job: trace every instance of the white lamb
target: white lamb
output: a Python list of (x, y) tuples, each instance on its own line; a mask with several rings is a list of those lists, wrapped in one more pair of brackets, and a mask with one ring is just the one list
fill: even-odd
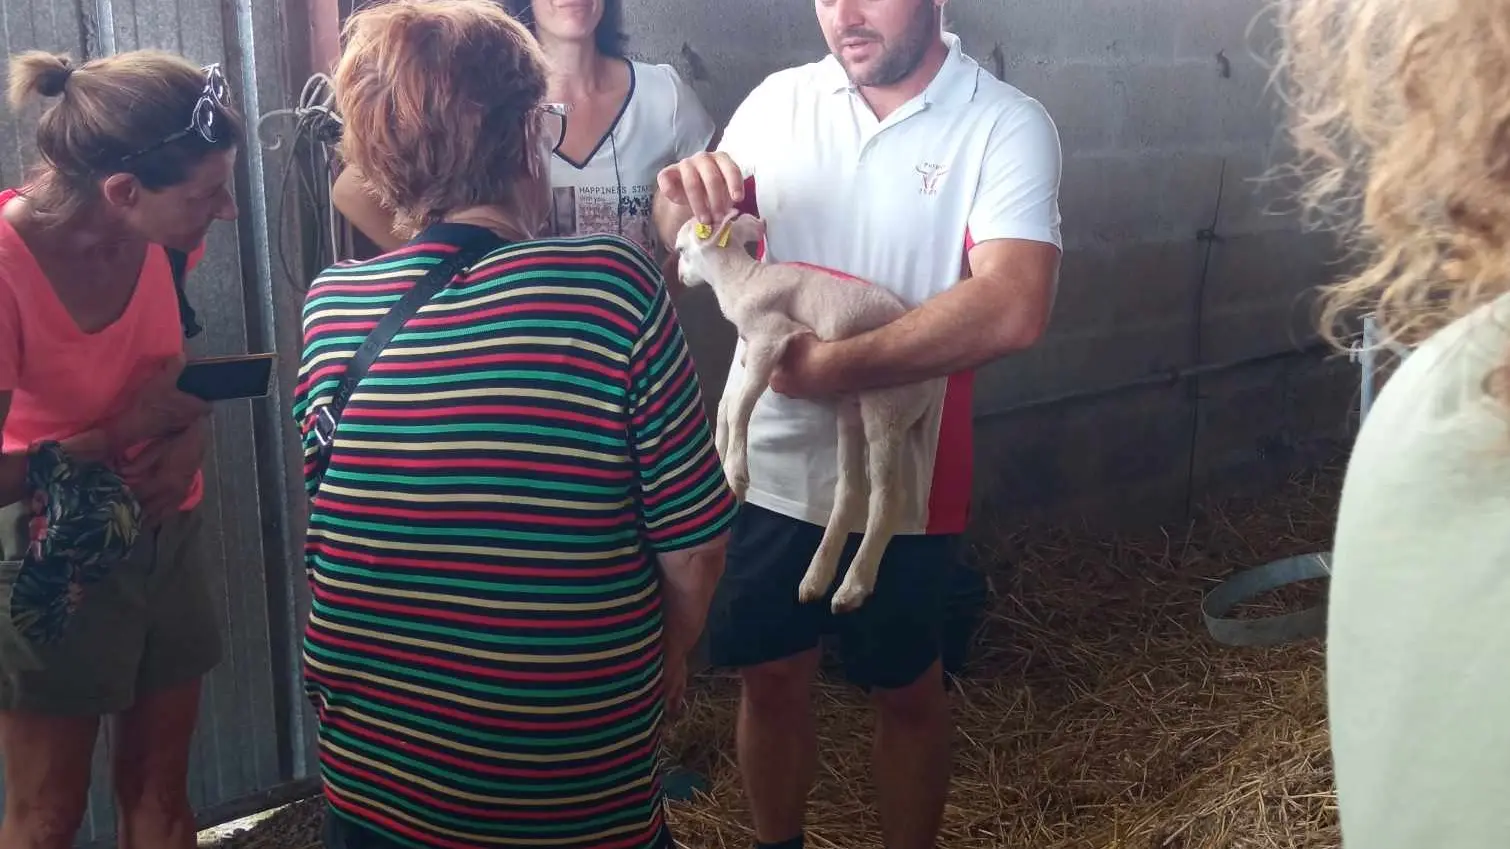
[[(847, 338), (890, 323), (909, 310), (905, 303), (884, 288), (803, 264), (758, 262), (747, 250), (765, 236), (764, 221), (746, 214), (731, 214), (715, 229), (690, 220), (680, 231), (675, 246), (680, 255), (679, 276), (688, 287), (709, 283), (722, 310), (744, 342), (745, 381), (732, 398), (720, 402), (716, 419), (716, 444), (734, 494), (743, 502), (748, 486), (747, 429), (754, 409), (791, 338), (808, 331), (826, 342)], [(919, 426), (942, 397), (943, 379), (918, 384), (864, 392), (838, 399), (838, 476), (833, 507), (824, 535), (800, 585), (798, 598), (805, 603), (821, 599), (832, 584), (847, 537), (861, 515), (865, 517), (863, 537), (847, 574), (831, 601), (834, 612), (849, 612), (861, 606), (873, 590), (882, 554), (899, 527), (903, 503), (901, 453), (912, 428)]]

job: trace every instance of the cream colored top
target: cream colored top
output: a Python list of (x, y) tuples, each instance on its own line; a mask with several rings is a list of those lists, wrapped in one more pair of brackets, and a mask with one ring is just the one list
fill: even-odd
[(1503, 849), (1510, 846), (1510, 410), (1484, 393), (1485, 376), (1510, 360), (1510, 296), (1452, 324), (1428, 340), (1389, 379), (1358, 438), (1346, 476), (1336, 537), (1327, 644), (1328, 690), (1344, 849)]

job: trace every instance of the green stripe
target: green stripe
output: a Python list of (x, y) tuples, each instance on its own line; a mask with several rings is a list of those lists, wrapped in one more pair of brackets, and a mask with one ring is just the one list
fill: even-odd
[(425, 341), (463, 340), (473, 336), (491, 337), (513, 333), (523, 334), (548, 330), (547, 335), (554, 335), (570, 337), (579, 334), (599, 337), (621, 348), (627, 349), (631, 343), (626, 337), (612, 332), (600, 325), (585, 321), (566, 319), (505, 319), (481, 324), (460, 321), (455, 328), (430, 331), (405, 331), (395, 337), (394, 345), (409, 344)]
[[(523, 489), (556, 494), (568, 493), (586, 496), (597, 495), (619, 498), (625, 496), (626, 490), (623, 485), (598, 486), (573, 482), (505, 477), (485, 475), (463, 476), (451, 475), (447, 476), (429, 475), (420, 476), (388, 475), (353, 471), (332, 468), (328, 474), (330, 480), (376, 483), (399, 487), (412, 487), (418, 489), (443, 489), (455, 486), (472, 486), (493, 489)], [(395, 490), (382, 490), (390, 493)]]
[(328, 331), (318, 330), (315, 338), (305, 346), (304, 360), (307, 364), (327, 349), (334, 347), (345, 348), (341, 353), (352, 356), (366, 338), (366, 334), (355, 334), (343, 332), (339, 335), (332, 334)]
[(369, 754), (401, 776), (406, 768), (412, 770), (411, 775), (442, 778), (452, 787), (472, 792), (483, 791), (505, 794), (515, 794), (527, 797), (534, 796), (543, 802), (549, 802), (549, 797), (540, 798), (542, 789), (555, 793), (572, 794), (610, 788), (646, 774), (653, 768), (653, 758), (647, 757), (643, 765), (632, 763), (628, 766), (586, 778), (560, 779), (535, 779), (527, 781), (507, 781), (454, 773), (437, 762), (422, 761), (386, 747), (378, 748), (374, 744), (327, 725), (321, 729), (321, 736), (341, 743), (348, 749)]
[[(522, 285), (532, 285), (542, 282), (596, 283), (604, 285), (643, 313), (651, 302), (639, 287), (618, 275), (578, 269), (568, 266), (559, 266), (519, 271), (480, 269), (491, 276), (467, 285), (453, 287), (442, 293), (441, 297), (447, 302), (470, 298), (486, 289)], [(607, 299), (604, 294), (591, 288), (564, 286), (560, 288), (574, 288), (573, 295), (589, 299), (595, 298), (605, 301), (604, 306), (612, 310), (617, 306)]]
[(353, 278), (372, 277), (382, 273), (410, 268), (425, 268), (438, 265), (444, 257), (434, 254), (414, 254), (390, 259), (376, 258), (354, 266), (328, 268), (320, 278), (333, 277), (344, 279)]
[(477, 526), (453, 527), (426, 527), (411, 523), (373, 522), (351, 519), (326, 511), (315, 511), (311, 517), (311, 525), (357, 531), (363, 530), (381, 534), (399, 531), (415, 537), (446, 539), (460, 537), (482, 538), (507, 543), (533, 542), (566, 546), (575, 549), (596, 543), (612, 546), (635, 540), (638, 534), (633, 527), (604, 533), (591, 533), (581, 530), (558, 533), (533, 532), (518, 530), (500, 530)]
[(698, 545), (716, 536), (726, 530), (733, 520), (737, 511), (732, 505), (713, 521), (709, 521), (707, 517), (703, 517), (704, 523), (693, 531), (660, 541), (656, 547), (663, 551), (675, 551)]
[(657, 503), (653, 512), (656, 519), (677, 513), (694, 503), (706, 500), (712, 491), (724, 485), (725, 481), (721, 466), (714, 464), (711, 470), (694, 487), (690, 487), (678, 496)]
[[(410, 800), (369, 784), (356, 776), (342, 776), (334, 783), (347, 787), (349, 792), (383, 799), (416, 815), (422, 821), (436, 822), (464, 828), (477, 835), (529, 837), (541, 833), (577, 832), (592, 829), (601, 831), (626, 818), (624, 811), (582, 820), (574, 809), (546, 797), (537, 796), (544, 787), (568, 796), (619, 786), (653, 774), (653, 759), (645, 758), (646, 765), (635, 764), (588, 779), (574, 781), (552, 780), (547, 784), (539, 780), (524, 784), (484, 780), (470, 776), (461, 777), (428, 763), (419, 763), (390, 750), (371, 750), (360, 741), (333, 729), (325, 729), (324, 737), (347, 744), (348, 748), (366, 752), (388, 764), (414, 764), (413, 776), (427, 775), (444, 778), (454, 788), (465, 792), (492, 791), (502, 795), (520, 795), (544, 806), (561, 808), (560, 814), (571, 822), (552, 825), (538, 819), (523, 823), (491, 822), (445, 814), (438, 806), (415, 807)], [(654, 800), (652, 796), (651, 804), (639, 812), (632, 809), (629, 813), (648, 822), (652, 815)], [(402, 770), (394, 769), (396, 777), (404, 778)]]
[[(317, 599), (312, 602), (312, 608), (328, 621), (377, 626), (381, 630), (400, 631), (423, 637), (444, 637), (505, 647), (590, 647), (610, 649), (637, 641), (659, 627), (659, 616), (654, 614), (648, 615), (638, 624), (623, 626), (620, 630), (600, 635), (564, 637), (532, 637), (506, 631), (490, 633), (478, 627), (468, 628), (437, 625), (408, 617), (389, 614), (370, 614), (339, 607), (334, 608)], [(333, 571), (328, 563), (322, 561), (325, 571)]]
[[(531, 731), (526, 737), (513, 733), (489, 733), (484, 726), (459, 726), (427, 715), (408, 712), (375, 702), (354, 693), (343, 693), (338, 697), (342, 704), (360, 708), (363, 712), (387, 717), (404, 726), (427, 729), (445, 738), (452, 738), (477, 747), (496, 747), (500, 749), (531, 753), (551, 753), (557, 750), (576, 750), (598, 748), (602, 743), (637, 734), (656, 721), (660, 712), (649, 707), (631, 719), (616, 720), (601, 730), (587, 734), (557, 735), (549, 732)], [(329, 689), (313, 681), (311, 687), (323, 696), (329, 697)]]
[[(707, 444), (701, 437), (705, 437), (706, 428), (696, 427), (688, 423), (685, 428), (692, 431), (691, 438), (682, 439), (679, 444), (667, 451), (661, 459), (642, 471), (644, 477), (650, 479), (659, 479), (670, 469), (677, 467), (696, 454)], [(662, 442), (683, 434), (683, 428), (673, 428), (668, 424), (659, 430)], [(641, 436), (637, 441), (642, 444), (647, 441)], [(688, 412), (684, 410), (681, 417), (685, 418)], [(653, 423), (651, 432), (655, 432)]]
[(625, 387), (582, 375), (550, 370), (543, 367), (534, 369), (478, 370), (466, 370), (452, 373), (438, 372), (427, 372), (411, 377), (370, 376), (363, 379), (363, 385), (404, 386), (429, 386), (465, 383), (482, 380), (501, 380), (557, 383), (584, 388), (601, 393), (615, 399), (623, 398), (626, 393)]
[[(434, 684), (442, 689), (522, 700), (521, 705), (546, 706), (564, 699), (613, 700), (615, 704), (626, 704), (634, 697), (630, 693), (659, 673), (658, 664), (651, 663), (644, 669), (631, 675), (620, 675), (608, 684), (570, 688), (532, 682), (530, 687), (510, 687), (488, 684), (472, 678), (442, 674), (410, 665), (399, 666), (380, 659), (352, 654), (313, 643), (306, 643), (306, 650), (336, 668), (361, 667), (404, 680)], [(465, 655), (454, 659), (466, 660)]]
[(580, 442), (623, 450), (625, 444), (621, 433), (610, 435), (546, 426), (496, 422), (480, 422), (472, 424), (455, 424), (437, 423), (418, 425), (371, 425), (364, 423), (341, 424), (341, 431), (346, 434), (400, 434), (408, 436), (437, 435), (460, 433), (482, 433), (506, 436), (523, 436), (567, 442)]
[[(436, 576), (426, 572), (415, 572), (391, 568), (367, 569), (330, 562), (324, 558), (316, 557), (317, 561), (330, 573), (368, 580), (374, 585), (381, 586), (395, 585), (430, 588), (473, 589), (492, 595), (516, 594), (530, 596), (557, 596), (561, 597), (622, 594), (627, 597), (644, 588), (649, 583), (643, 574), (624, 580), (577, 587), (519, 583), (495, 579), (465, 579)], [(499, 641), (512, 642), (516, 639), (505, 636)], [(571, 572), (563, 570), (563, 574), (569, 576)]]

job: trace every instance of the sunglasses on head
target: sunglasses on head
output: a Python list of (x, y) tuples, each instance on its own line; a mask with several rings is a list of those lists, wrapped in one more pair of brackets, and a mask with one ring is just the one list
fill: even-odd
[(189, 123), (186, 127), (166, 136), (153, 144), (122, 157), (118, 163), (124, 164), (186, 138), (195, 133), (208, 143), (213, 144), (219, 141), (217, 120), (226, 108), (229, 94), (226, 80), (218, 62), (202, 68), (205, 78), (204, 88), (193, 109)]

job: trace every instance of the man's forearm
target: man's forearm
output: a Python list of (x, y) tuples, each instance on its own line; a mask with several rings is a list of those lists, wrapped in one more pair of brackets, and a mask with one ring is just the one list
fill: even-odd
[(1014, 299), (1003, 294), (1003, 283), (983, 278), (968, 278), (889, 324), (832, 345), (833, 366), (846, 392), (916, 383), (972, 369), (1033, 345), (1041, 335), (1048, 317), (1035, 298)]
[(665, 640), (669, 650), (681, 653), (689, 652), (702, 634), (715, 589), (724, 569), (727, 541), (726, 535), (691, 549), (660, 554), (658, 559)]

